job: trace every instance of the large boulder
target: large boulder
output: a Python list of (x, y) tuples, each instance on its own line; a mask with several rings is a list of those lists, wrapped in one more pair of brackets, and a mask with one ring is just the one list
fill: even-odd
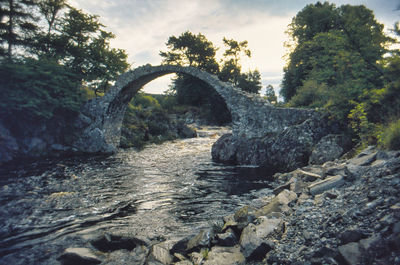
[(351, 148), (351, 139), (342, 134), (329, 134), (321, 138), (321, 139), (314, 148), (309, 159), (309, 164), (313, 164), (320, 165), (326, 162), (334, 160), (338, 158)]
[[(319, 117), (315, 115), (301, 123), (290, 126), (281, 131), (271, 133), (266, 132), (264, 138), (253, 138), (239, 137), (231, 134), (222, 136), (212, 147), (212, 157), (215, 161), (242, 164), (249, 164), (282, 171), (290, 171), (303, 166), (307, 165), (313, 152), (315, 153), (311, 160), (319, 162), (323, 160), (335, 159), (347, 149), (346, 141), (339, 136), (328, 136), (338, 129), (331, 125), (326, 117)], [(324, 151), (327, 155), (321, 158), (317, 151), (324, 147)], [(338, 144), (330, 146), (326, 143), (335, 141)], [(337, 145), (343, 146), (339, 151)], [(326, 138), (321, 142), (322, 137)]]

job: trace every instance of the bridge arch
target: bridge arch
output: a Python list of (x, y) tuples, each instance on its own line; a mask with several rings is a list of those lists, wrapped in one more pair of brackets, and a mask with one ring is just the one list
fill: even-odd
[(136, 93), (146, 84), (162, 76), (173, 73), (180, 73), (189, 75), (199, 79), (205, 82), (212, 88), (223, 98), (232, 117), (232, 121), (239, 120), (238, 113), (234, 110), (238, 103), (237, 99), (243, 97), (243, 92), (229, 84), (220, 81), (216, 76), (197, 68), (172, 65), (163, 65), (157, 66), (145, 65), (125, 73), (120, 76), (114, 85), (104, 97), (94, 99), (86, 103), (81, 112), (80, 118), (77, 122), (78, 126), (87, 125), (82, 131), (77, 142), (76, 147), (80, 149), (83, 147), (90, 152), (112, 152), (119, 144), (121, 132), (122, 121), (128, 104)]
[(310, 116), (312, 112), (306, 111), (298, 111), (296, 115), (291, 115), (290, 109), (280, 109), (272, 106), (258, 95), (250, 94), (245, 92), (229, 83), (220, 81), (217, 76), (211, 74), (196, 68), (173, 65), (163, 65), (157, 66), (145, 65), (129, 71), (121, 75), (118, 79), (115, 84), (104, 97), (91, 100), (82, 107), (81, 112), (75, 124), (76, 140), (74, 145), (76, 149), (84, 152), (95, 153), (107, 153), (114, 152), (119, 145), (120, 141), (122, 121), (128, 104), (132, 98), (144, 85), (157, 78), (172, 73), (180, 73), (190, 75), (203, 81), (216, 91), (224, 100), (232, 118), (232, 132), (235, 137), (256, 138), (263, 137), (269, 133), (274, 133), (284, 130), (287, 126), (301, 122)]

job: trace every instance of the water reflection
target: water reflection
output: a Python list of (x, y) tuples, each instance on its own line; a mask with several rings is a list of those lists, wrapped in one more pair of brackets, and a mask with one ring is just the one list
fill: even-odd
[[(132, 150), (124, 150), (111, 157), (74, 158), (61, 160), (45, 160), (27, 165), (18, 165), (11, 168), (1, 169), (0, 188), (0, 264), (52, 264), (55, 256), (69, 246), (77, 244), (81, 235), (103, 231), (125, 233), (152, 240), (163, 238), (182, 237), (196, 233), (200, 227), (209, 226), (210, 221), (221, 218), (240, 206), (247, 204), (262, 193), (268, 194), (268, 173), (251, 167), (235, 167), (211, 162), (210, 149), (216, 137), (200, 137), (193, 139), (189, 139), (166, 143), (159, 146), (152, 145), (139, 152)], [(217, 131), (200, 134), (204, 136), (216, 135)]]

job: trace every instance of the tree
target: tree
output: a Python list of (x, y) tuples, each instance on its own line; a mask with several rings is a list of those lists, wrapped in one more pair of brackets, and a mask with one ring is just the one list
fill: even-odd
[(0, 8), (0, 36), (3, 53), (11, 60), (14, 56), (13, 52), (17, 46), (22, 47), (24, 51), (33, 45), (33, 38), (36, 32), (37, 28), (33, 14), (32, 9), (36, 7), (36, 0), (0, 0), (1, 7)]
[[(196, 35), (187, 31), (178, 36), (171, 36), (166, 43), (168, 51), (161, 51), (160, 54), (163, 59), (163, 63), (197, 67), (212, 74), (217, 74), (219, 71), (219, 66), (215, 58), (217, 48), (205, 36), (200, 33)], [(216, 91), (203, 81), (188, 75), (179, 74), (173, 81), (172, 88), (176, 95), (178, 104), (185, 104), (202, 108), (207, 119), (211, 122), (222, 124), (231, 121), (230, 114), (223, 100)]]
[[(322, 4), (318, 2), (315, 4), (308, 5), (294, 17), (289, 27), (288, 33), (294, 42), (294, 45), (288, 57), (289, 59), (288, 63), (285, 67), (281, 93), (285, 101), (289, 101), (296, 93), (297, 89), (302, 86), (305, 81), (310, 78), (312, 73), (319, 70), (322, 65), (326, 70), (330, 69), (331, 73), (325, 77), (319, 76), (325, 80), (320, 80), (331, 86), (349, 79), (355, 79), (358, 71), (358, 75), (362, 70), (361, 63), (370, 77), (368, 77), (369, 82), (379, 82), (382, 71), (378, 63), (385, 52), (385, 43), (390, 40), (383, 34), (383, 26), (375, 20), (372, 11), (363, 6), (354, 6), (346, 5), (336, 8), (335, 5), (327, 3)], [(346, 76), (346, 71), (350, 69), (354, 75), (341, 80), (337, 78), (333, 81), (334, 72), (345, 70), (338, 75)], [(337, 68), (337, 63), (347, 65), (341, 69)], [(350, 57), (357, 58), (355, 64), (351, 61)]]
[(271, 86), (270, 84), (266, 86), (266, 90), (265, 95), (267, 100), (271, 103), (277, 103), (277, 97), (275, 93), (275, 91), (272, 85)]
[(258, 94), (260, 91), (262, 87), (261, 80), (261, 75), (259, 71), (258, 70), (254, 70), (254, 71), (249, 70), (247, 73), (240, 74), (239, 78), (238, 79), (238, 87), (242, 89), (242, 90), (250, 93), (254, 93)]
[(54, 43), (55, 39), (53, 35), (55, 35), (55, 28), (57, 24), (60, 20), (59, 16), (62, 10), (68, 7), (67, 0), (40, 0), (38, 3), (39, 10), (42, 16), (47, 24), (47, 30), (41, 35), (39, 35), (39, 39), (38, 44), (42, 45), (41, 49), (42, 49), (46, 55), (50, 52), (51, 46), (55, 45)]
[(387, 52), (386, 46), (393, 40), (383, 33), (383, 25), (376, 21), (372, 11), (363, 6), (344, 5), (337, 8), (331, 4), (318, 2), (307, 6), (297, 14), (289, 28), (288, 32), (294, 41), (284, 73), (281, 93), (288, 105), (299, 107), (322, 107), (330, 112), (332, 116), (352, 129), (355, 134), (365, 143), (373, 144), (376, 140), (377, 124), (384, 120), (384, 115), (382, 102), (387, 92), (389, 76), (391, 76), (388, 71), (391, 58), (383, 57)]
[[(110, 44), (110, 40), (115, 37), (112, 33), (104, 30), (104, 26), (99, 22), (97, 16), (87, 14), (75, 8), (69, 7), (62, 17), (57, 18), (58, 12), (65, 6), (65, 2), (54, 0), (46, 6), (42, 3), (41, 9), (48, 23), (47, 31), (41, 39), (44, 44), (37, 50), (37, 54), (42, 57), (50, 57), (54, 58), (61, 64), (67, 67), (85, 85), (96, 91), (106, 91), (110, 85), (110, 81), (116, 80), (117, 77), (129, 68), (127, 61), (127, 55), (124, 50), (111, 48)], [(53, 27), (57, 24), (57, 28)]]
[(207, 39), (203, 34), (199, 33), (196, 35), (188, 31), (186, 31), (178, 37), (174, 36), (170, 36), (166, 44), (169, 51), (166, 52), (160, 51), (160, 55), (163, 59), (163, 63), (169, 64), (173, 64), (191, 66), (204, 70), (210, 73), (215, 74), (219, 72), (219, 67), (215, 57), (217, 49), (212, 42)]
[(221, 70), (219, 77), (222, 81), (229, 81), (238, 86), (241, 73), (241, 69), (240, 60), (242, 54), (250, 58), (251, 56), (251, 52), (248, 48), (248, 41), (244, 41), (240, 42), (232, 39), (228, 39), (224, 37), (223, 40), (224, 44), (227, 48), (223, 54), (224, 58)]

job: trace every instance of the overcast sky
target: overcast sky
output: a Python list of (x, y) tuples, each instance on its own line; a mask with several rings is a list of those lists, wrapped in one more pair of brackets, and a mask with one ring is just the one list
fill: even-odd
[[(244, 71), (257, 69), (261, 72), (263, 87), (271, 83), (277, 92), (282, 78), (285, 61), (283, 57), (287, 51), (284, 47), (284, 43), (287, 39), (285, 32), (294, 15), (308, 4), (317, 2), (306, 0), (69, 0), (72, 5), (83, 10), (88, 13), (99, 15), (101, 22), (117, 36), (112, 42), (112, 47), (125, 49), (129, 56), (128, 61), (135, 67), (149, 63), (153, 65), (161, 64), (160, 50), (166, 50), (166, 40), (173, 35), (177, 36), (188, 30), (196, 34), (201, 32), (220, 49), (219, 53), (223, 52), (224, 48), (222, 42), (223, 37), (232, 38), (238, 41), (247, 40), (253, 56), (242, 63)], [(400, 11), (396, 11), (400, 6), (400, 0), (336, 0), (331, 2), (339, 6), (343, 4), (350, 4), (355, 5), (362, 4), (373, 10), (378, 21), (385, 24), (385, 30), (392, 28), (394, 23), (400, 19)], [(152, 82), (145, 87), (145, 92), (160, 93), (167, 89), (169, 77), (164, 77)]]

